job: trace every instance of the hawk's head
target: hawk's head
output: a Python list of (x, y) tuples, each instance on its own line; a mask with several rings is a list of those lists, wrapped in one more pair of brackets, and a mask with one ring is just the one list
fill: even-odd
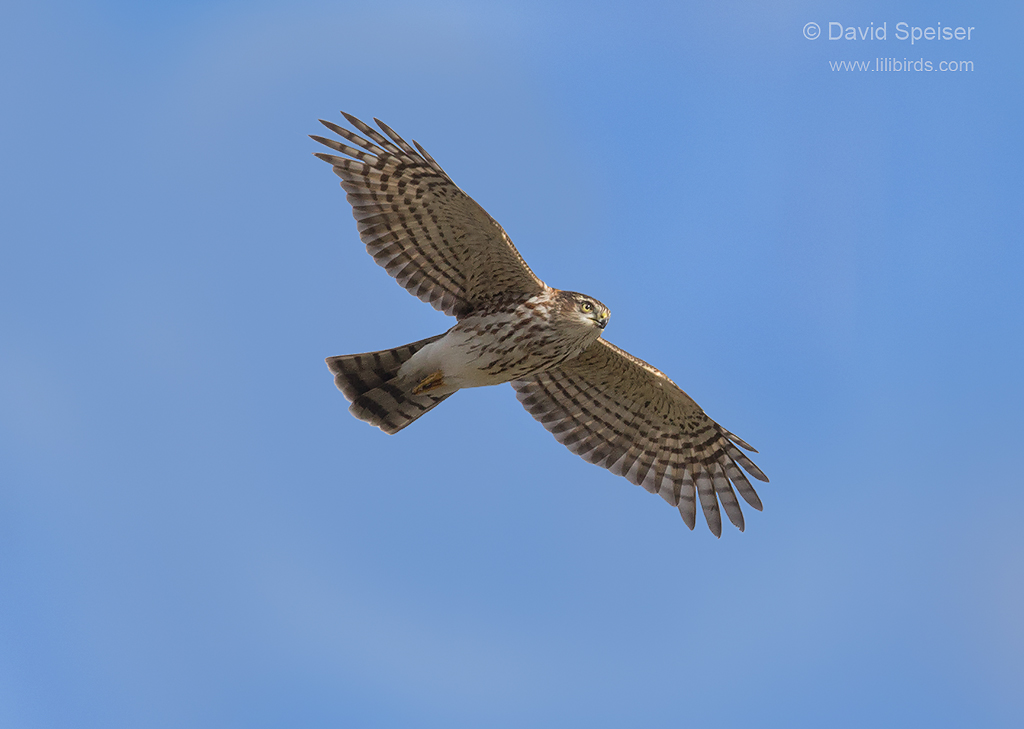
[(558, 313), (560, 317), (570, 322), (577, 323), (588, 328), (595, 327), (599, 330), (603, 330), (607, 324), (610, 316), (609, 308), (596, 299), (576, 292), (564, 291), (559, 291), (557, 296), (559, 306)]

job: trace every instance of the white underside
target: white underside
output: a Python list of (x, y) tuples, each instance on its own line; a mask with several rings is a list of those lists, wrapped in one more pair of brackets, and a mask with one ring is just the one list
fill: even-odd
[(438, 371), (443, 372), (444, 383), (440, 388), (430, 390), (432, 395), (443, 395), (453, 393), (459, 389), (495, 385), (508, 381), (508, 378), (488, 373), (482, 369), (493, 361), (493, 357), (479, 351), (479, 335), (461, 331), (456, 326), (442, 338), (425, 346), (400, 367), (398, 376), (415, 383)]
[[(530, 375), (576, 356), (600, 336), (603, 321), (580, 312), (568, 317), (563, 314), (550, 318), (537, 310), (559, 294), (553, 290), (546, 290), (514, 310), (480, 314), (463, 319), (442, 337), (419, 350), (399, 369), (398, 377), (415, 388), (430, 376), (426, 391), (435, 396), (448, 395), (460, 389), (496, 385)], [(439, 371), (443, 378), (443, 384), (432, 387)], [(524, 338), (524, 331), (529, 331), (530, 335)]]

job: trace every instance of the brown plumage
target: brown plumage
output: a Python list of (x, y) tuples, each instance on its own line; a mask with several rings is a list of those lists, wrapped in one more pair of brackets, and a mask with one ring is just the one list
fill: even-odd
[(769, 480), (739, 449), (755, 450), (709, 418), (693, 400), (660, 371), (600, 338), (609, 317), (608, 308), (590, 296), (547, 287), (528, 267), (501, 226), (456, 185), (416, 141), (412, 147), (386, 125), (374, 119), (384, 135), (351, 115), (343, 115), (364, 136), (326, 121), (320, 121), (349, 144), (316, 135), (312, 138), (344, 156), (317, 153), (340, 176), (367, 252), (411, 293), (458, 320), (447, 333), (389, 350), (326, 359), (355, 416), (394, 434), (461, 388), (511, 382), (523, 407), (571, 451), (661, 496), (678, 509), (689, 529), (694, 528), (698, 500), (713, 534), (721, 534), (720, 502), (731, 522), (741, 530), (745, 525), (736, 492), (758, 511), (762, 504), (740, 467), (756, 479)]

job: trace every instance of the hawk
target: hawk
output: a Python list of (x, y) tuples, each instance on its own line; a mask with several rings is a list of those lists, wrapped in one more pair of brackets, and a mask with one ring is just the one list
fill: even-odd
[(736, 490), (751, 507), (762, 510), (761, 501), (740, 467), (759, 481), (769, 480), (740, 450), (757, 451), (707, 416), (695, 401), (659, 370), (601, 338), (610, 310), (594, 297), (549, 287), (532, 272), (501, 226), (455, 183), (418, 143), (411, 145), (380, 120), (373, 119), (384, 134), (344, 111), (344, 117), (360, 134), (325, 120), (320, 122), (345, 142), (312, 134), (312, 138), (343, 156), (316, 152), (340, 178), (368, 253), (411, 293), (457, 321), (446, 333), (391, 349), (326, 358), (327, 363), (354, 416), (394, 435), (460, 389), (510, 382), (524, 408), (573, 453), (659, 495), (679, 511), (687, 527), (694, 529), (698, 499), (709, 527), (717, 538), (721, 533), (720, 504), (735, 527), (745, 529)]

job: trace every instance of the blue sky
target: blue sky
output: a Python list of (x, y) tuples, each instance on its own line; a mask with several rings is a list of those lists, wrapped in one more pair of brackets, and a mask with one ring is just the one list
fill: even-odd
[[(1024, 353), (1021, 9), (1002, 3), (756, 3), (596, 5), (592, 3), (14, 3), (4, 5), (0, 36), (2, 262), (0, 273), (0, 722), (4, 727), (679, 727), (1019, 726), (1024, 710), (1024, 547), (1019, 442), (1024, 432)], [(662, 500), (574, 457), (530, 418), (507, 386), (460, 393), (398, 436), (388, 437), (351, 417), (323, 362), (324, 356), (391, 347), (443, 331), (451, 321), (402, 291), (365, 253), (335, 175), (312, 155), (319, 117), (340, 121), (339, 109), (383, 120), (423, 147), (504, 226), (535, 271), (550, 284), (596, 295), (614, 312), (606, 337), (664, 370), (719, 421), (759, 449), (764, 513), (747, 509), (747, 531), (691, 532)], [(829, 60), (971, 61), (966, 72), (831, 72)], [(896, 25), (974, 27), (971, 40), (909, 44), (894, 37)], [(828, 41), (828, 24), (888, 26), (886, 41)], [(801, 33), (812, 20), (824, 30), (815, 41)]]

